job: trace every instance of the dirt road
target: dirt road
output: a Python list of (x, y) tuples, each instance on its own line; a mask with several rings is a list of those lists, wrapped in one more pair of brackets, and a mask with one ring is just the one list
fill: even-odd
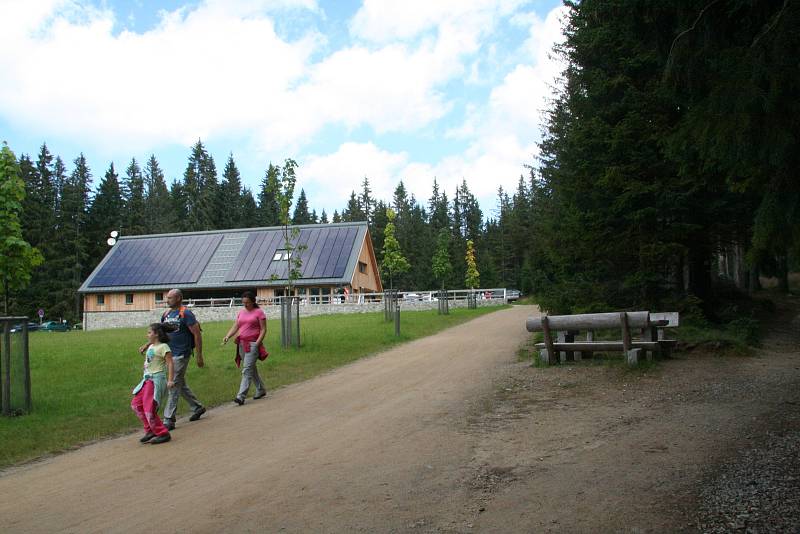
[(617, 367), (587, 365), (539, 370), (516, 360), (516, 350), (527, 336), (523, 320), (536, 309), (518, 305), (350, 365), (313, 380), (280, 390), (263, 400), (215, 409), (197, 423), (180, 424), (171, 444), (140, 446), (137, 434), (105, 441), (0, 475), (0, 532), (132, 532), (159, 526), (159, 531), (212, 532), (529, 532), (668, 531), (688, 527), (698, 484), (744, 440), (757, 437), (758, 429), (796, 393), (800, 380), (796, 330), (791, 327), (756, 358), (677, 357), (648, 372), (629, 372)]
[(308, 382), (285, 388), (262, 400), (216, 409), (194, 424), (180, 424), (171, 443), (159, 446), (142, 446), (135, 435), (104, 441), (0, 477), (0, 531), (132, 532), (158, 525), (165, 531), (219, 532), (225, 530), (250, 531), (295, 531), (392, 530), (413, 523), (446, 505), (472, 457), (464, 419), (470, 408), (491, 391), (493, 380), (526, 336), (524, 321), (531, 310), (519, 307), (498, 312), (348, 366)]

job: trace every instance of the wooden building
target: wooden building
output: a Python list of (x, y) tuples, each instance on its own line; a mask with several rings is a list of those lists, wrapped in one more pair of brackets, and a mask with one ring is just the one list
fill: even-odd
[(287, 252), (281, 227), (258, 228), (121, 237), (78, 290), (83, 295), (84, 313), (139, 311), (163, 309), (166, 292), (173, 288), (181, 288), (185, 299), (216, 299), (239, 297), (244, 290), (254, 290), (260, 302), (284, 294), (286, 284), (289, 253), (299, 257), (301, 277), (293, 283), (295, 294), (306, 297), (312, 302), (323, 302), (335, 295), (374, 293), (383, 290), (367, 222), (296, 226), (293, 251)]

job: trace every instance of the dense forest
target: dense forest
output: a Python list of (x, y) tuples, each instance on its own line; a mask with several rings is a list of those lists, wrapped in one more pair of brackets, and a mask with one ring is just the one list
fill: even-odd
[[(433, 179), (429, 198), (417, 200), (400, 181), (391, 199), (374, 199), (368, 178), (356, 179), (349, 203), (331, 214), (311, 208), (302, 188), (292, 208), (295, 225), (368, 220), (380, 264), (388, 207), (395, 212), (396, 237), (411, 269), (395, 276), (395, 286), (404, 289), (436, 289), (442, 284), (433, 276), (432, 263), (438, 247), (446, 246), (453, 266), (444, 284), (452, 288), (464, 287), (467, 241), (473, 241), (481, 287), (516, 287), (554, 313), (631, 308), (661, 309), (694, 306), (713, 318), (717, 296), (735, 290), (746, 292), (758, 289), (759, 275), (777, 276), (782, 290), (788, 290), (788, 271), (800, 267), (800, 186), (798, 182), (800, 95), (800, 8), (790, 1), (705, 0), (661, 3), (624, 0), (570, 2), (564, 43), (555, 50), (567, 66), (547, 114), (540, 155), (522, 170), (515, 191), (498, 190), (497, 205), (481, 208), (465, 181), (453, 191), (443, 191)], [(97, 177), (80, 154), (69, 166), (43, 144), (38, 154), (18, 156), (16, 172), (26, 188), (19, 219), (23, 238), (42, 253), (44, 261), (34, 270), (28, 287), (10, 292), (11, 312), (31, 315), (41, 306), (50, 317), (80, 318), (80, 303), (75, 290), (106, 253), (109, 230), (131, 235), (280, 225), (277, 188), (281, 166), (269, 164), (256, 191), (244, 187), (232, 154), (221, 171), (200, 140), (191, 149), (183, 176), (168, 183), (155, 155), (143, 163), (132, 158), (123, 171), (112, 164)]]

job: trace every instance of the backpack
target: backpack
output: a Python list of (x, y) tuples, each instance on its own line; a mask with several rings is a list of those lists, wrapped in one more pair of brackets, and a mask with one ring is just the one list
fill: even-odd
[[(179, 309), (179, 318), (184, 320), (187, 307), (182, 305)], [(193, 350), (195, 347), (195, 340), (193, 334), (190, 337), (190, 348)], [(169, 310), (163, 313), (161, 319), (162, 324), (169, 313)], [(170, 331), (173, 332), (177, 331), (180, 327), (174, 327), (174, 325)], [(202, 333), (202, 328), (199, 322), (195, 319), (197, 325)]]

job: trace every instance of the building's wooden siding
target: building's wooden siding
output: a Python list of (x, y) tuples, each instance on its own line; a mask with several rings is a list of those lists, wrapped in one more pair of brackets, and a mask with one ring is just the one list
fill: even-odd
[(366, 273), (361, 273), (357, 263), (355, 267), (351, 284), (353, 291), (370, 292), (380, 292), (383, 290), (379, 275), (375, 257), (369, 232), (367, 232), (362, 243), (358, 261), (366, 265)]
[(133, 304), (125, 304), (125, 297), (126, 293), (104, 293), (104, 304), (100, 305), (97, 304), (97, 294), (88, 294), (84, 295), (84, 311), (89, 312), (100, 312), (105, 311), (109, 312), (130, 311), (148, 311), (156, 308), (155, 297), (155, 292), (133, 292)]
[(257, 290), (257, 296), (256, 294), (257, 299), (269, 299), (274, 297), (274, 289), (270, 288), (259, 287)]

